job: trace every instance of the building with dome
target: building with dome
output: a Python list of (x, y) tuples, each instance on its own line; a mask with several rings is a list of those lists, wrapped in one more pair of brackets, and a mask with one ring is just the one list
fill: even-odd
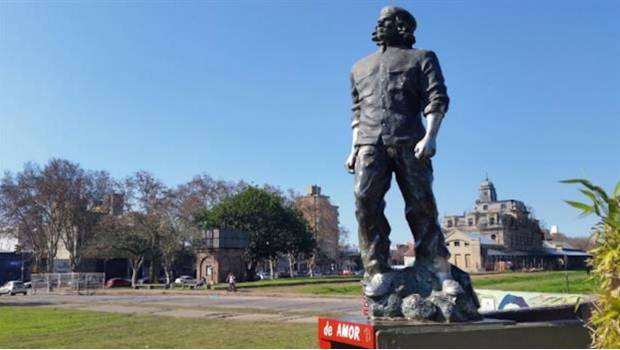
[(446, 244), (451, 254), (450, 262), (460, 268), (469, 272), (477, 272), (513, 269), (554, 269), (562, 267), (568, 256), (573, 256), (571, 266), (576, 268), (585, 266), (585, 260), (589, 255), (584, 252), (570, 252), (559, 249), (552, 249), (551, 242), (545, 240), (545, 231), (526, 205), (521, 201), (513, 199), (498, 200), (496, 188), (487, 177), (480, 185), (479, 192), (473, 210), (462, 215), (445, 215), (442, 224), (446, 240)]
[(498, 200), (496, 189), (493, 183), (487, 178), (481, 183), (478, 196), (473, 211), (460, 215), (446, 215), (443, 220), (443, 226), (447, 232), (456, 229), (465, 232), (475, 232), (508, 249), (513, 250), (536, 251), (541, 249), (544, 238), (544, 233), (538, 220), (533, 217), (525, 204), (521, 201), (512, 199)]

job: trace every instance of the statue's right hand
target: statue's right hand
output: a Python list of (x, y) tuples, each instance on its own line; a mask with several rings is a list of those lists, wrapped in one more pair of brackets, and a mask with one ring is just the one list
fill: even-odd
[(346, 161), (345, 166), (346, 169), (348, 173), (353, 174), (355, 173), (355, 165), (357, 154), (357, 150), (352, 150)]

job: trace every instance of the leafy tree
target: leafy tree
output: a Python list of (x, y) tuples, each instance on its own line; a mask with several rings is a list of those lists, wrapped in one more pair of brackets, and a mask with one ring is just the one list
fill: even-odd
[(229, 182), (220, 180), (216, 180), (205, 174), (194, 177), (191, 181), (177, 187), (174, 192), (176, 207), (176, 216), (186, 232), (185, 239), (187, 240), (186, 245), (196, 243), (202, 239), (200, 230), (201, 226), (199, 222), (205, 209), (210, 209), (219, 204), (222, 200), (235, 194), (247, 186), (244, 182)]
[(598, 288), (597, 298), (595, 304), (595, 309), (589, 322), (592, 332), (593, 346), (599, 348), (620, 348), (620, 183), (617, 184), (612, 194), (608, 194), (601, 188), (584, 179), (569, 179), (561, 182), (571, 184), (579, 184), (584, 187), (579, 191), (588, 198), (591, 204), (573, 201), (565, 201), (570, 205), (582, 211), (582, 216), (596, 214), (601, 220), (594, 226), (593, 237), (597, 246), (591, 250), (593, 257), (590, 263), (593, 268), (592, 272), (597, 282)]
[(282, 195), (269, 189), (263, 189), (249, 185), (237, 194), (224, 199), (210, 210), (204, 210), (198, 219), (204, 229), (222, 228), (232, 228), (250, 233), (250, 242), (245, 254), (249, 276), (254, 276), (256, 267), (259, 261), (264, 259), (270, 261), (271, 265), (278, 255), (288, 253), (295, 254), (298, 248), (292, 249), (296, 245), (291, 243), (301, 237), (300, 233), (305, 231), (305, 223), (300, 220), (300, 215), (291, 209), (291, 206), (286, 203)]
[(211, 208), (223, 199), (235, 193), (242, 184), (211, 179), (208, 175), (201, 175), (195, 177), (190, 181), (173, 189), (164, 189), (153, 207), (160, 221), (158, 250), (166, 278), (166, 284), (170, 284), (172, 269), (180, 257), (187, 252), (191, 245), (199, 236), (200, 228), (196, 221), (196, 214), (203, 208)]
[(285, 215), (286, 232), (288, 233), (285, 239), (285, 245), (284, 250), (288, 258), (290, 277), (294, 276), (293, 266), (303, 257), (309, 257), (314, 251), (316, 247), (316, 241), (313, 233), (302, 213), (292, 204), (284, 208)]

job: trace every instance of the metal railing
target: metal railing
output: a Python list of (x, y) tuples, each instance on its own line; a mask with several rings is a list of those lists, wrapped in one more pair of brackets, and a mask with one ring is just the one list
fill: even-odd
[(104, 273), (53, 273), (31, 274), (31, 289), (33, 294), (42, 293), (66, 293), (89, 294), (94, 294), (96, 290), (103, 288), (105, 283), (105, 277)]

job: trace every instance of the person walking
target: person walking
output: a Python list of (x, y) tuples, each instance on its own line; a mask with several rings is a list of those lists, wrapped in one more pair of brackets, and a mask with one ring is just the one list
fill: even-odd
[(236, 279), (235, 275), (231, 272), (230, 272), (227, 277), (228, 287), (228, 291), (235, 292), (236, 292)]

